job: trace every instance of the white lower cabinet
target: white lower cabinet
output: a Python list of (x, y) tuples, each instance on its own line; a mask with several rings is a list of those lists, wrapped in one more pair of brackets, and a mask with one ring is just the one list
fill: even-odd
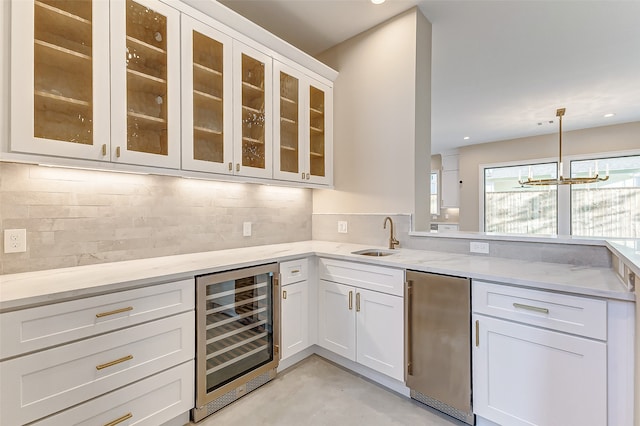
[(607, 352), (606, 343), (475, 314), (473, 320), (478, 326), (478, 338), (474, 353), (474, 413), (504, 426), (511, 425), (607, 425)]
[(177, 413), (186, 412), (193, 407), (194, 375), (194, 362), (193, 360), (97, 398), (90, 401), (34, 423), (34, 426), (47, 426), (70, 425), (78, 426), (111, 425), (121, 424), (129, 426), (157, 426), (175, 418)]
[(193, 407), (195, 338), (194, 283), (192, 279), (161, 284), (20, 310), (0, 314), (0, 325), (3, 350), (0, 354), (0, 392), (1, 398), (0, 425), (23, 425), (35, 422), (40, 425), (94, 425), (99, 424), (158, 425), (185, 414)]
[(290, 261), (282, 262), (279, 267), (281, 279), (281, 293), (280, 297), (281, 315), (281, 359), (283, 360), (309, 347), (312, 343), (310, 337), (310, 314), (316, 311), (311, 309), (310, 300), (309, 259), (304, 258)]
[(281, 358), (285, 359), (301, 351), (309, 346), (309, 332), (308, 307), (309, 293), (307, 280), (282, 287), (281, 306)]
[(541, 426), (571, 425), (616, 426), (628, 423), (611, 423), (609, 400), (610, 383), (608, 368), (607, 302), (603, 300), (478, 281), (473, 281), (473, 324), (475, 335), (472, 348), (473, 362), (473, 408), (476, 415), (502, 426), (536, 425)]
[(401, 381), (403, 377), (404, 348), (403, 343), (403, 298), (328, 281), (319, 280), (319, 345), (337, 354)]

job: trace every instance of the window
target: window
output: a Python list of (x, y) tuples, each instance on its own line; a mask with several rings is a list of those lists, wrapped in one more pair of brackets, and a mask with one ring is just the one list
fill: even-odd
[(538, 178), (557, 178), (557, 163), (546, 163), (488, 168), (484, 168), (484, 232), (528, 234), (557, 234), (558, 199), (556, 186), (542, 187), (524, 187), (517, 182), (528, 175)]
[(585, 177), (597, 172), (602, 176), (607, 172), (603, 168), (608, 170), (609, 180), (592, 184), (571, 186), (571, 235), (583, 236), (640, 238), (640, 156), (624, 156), (626, 157), (604, 158), (575, 161), (571, 161), (571, 177)]
[(438, 194), (438, 172), (432, 172), (430, 175), (430, 214), (435, 215), (439, 215)]

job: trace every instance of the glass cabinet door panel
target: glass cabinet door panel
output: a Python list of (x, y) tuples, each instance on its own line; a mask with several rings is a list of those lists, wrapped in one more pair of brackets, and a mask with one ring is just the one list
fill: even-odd
[(310, 168), (310, 175), (324, 177), (326, 172), (325, 169), (325, 92), (313, 86), (310, 86), (309, 97), (310, 101), (309, 112), (310, 148), (309, 154)]
[(182, 14), (181, 19), (182, 49), (182, 169), (220, 173), (232, 173), (233, 152), (232, 129), (233, 124), (232, 97), (232, 42), (230, 37), (214, 29), (216, 22), (212, 20), (203, 22)]
[(126, 1), (127, 99), (127, 150), (164, 155), (168, 155), (167, 126), (167, 32), (166, 17), (142, 5), (131, 0)]
[(234, 40), (234, 89), (234, 155), (235, 161), (234, 174), (247, 176), (271, 178), (273, 168), (271, 127), (273, 118), (272, 113), (272, 64), (270, 56)]
[(108, 126), (109, 86), (99, 83), (108, 79), (108, 37), (103, 36), (108, 33), (108, 4), (99, 1), (38, 0), (12, 2), (12, 78), (11, 83), (12, 139), (11, 150), (101, 160), (107, 155), (106, 145), (109, 139)]
[(179, 130), (180, 110), (180, 62), (179, 58), (180, 40), (180, 15), (178, 11), (159, 1), (145, 0), (111, 0), (111, 70), (112, 92), (111, 109), (112, 141), (112, 161), (126, 163), (161, 167), (178, 168), (180, 163), (180, 134)]
[(280, 72), (280, 142), (280, 171), (294, 173), (298, 173), (300, 169), (299, 158), (299, 99), (299, 80), (296, 78), (284, 72)]
[(265, 80), (264, 63), (252, 58), (248, 55), (242, 54), (242, 107), (243, 111), (242, 122), (242, 166), (265, 169), (265, 93), (264, 95)]

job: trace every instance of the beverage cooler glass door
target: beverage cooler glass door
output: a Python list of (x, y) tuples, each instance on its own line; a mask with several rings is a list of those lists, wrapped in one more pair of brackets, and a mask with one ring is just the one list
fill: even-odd
[(196, 277), (197, 291), (197, 349), (197, 373), (196, 377), (197, 395), (197, 405), (201, 406), (233, 389), (237, 388), (242, 382), (278, 365), (279, 357), (279, 307), (276, 292), (277, 280), (274, 276), (277, 272), (277, 263), (221, 273)]

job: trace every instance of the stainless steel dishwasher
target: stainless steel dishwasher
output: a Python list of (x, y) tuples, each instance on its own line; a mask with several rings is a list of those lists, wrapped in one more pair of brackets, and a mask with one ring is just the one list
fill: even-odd
[(471, 279), (411, 271), (407, 270), (406, 274), (405, 315), (406, 351), (405, 380), (412, 398), (471, 425), (476, 421), (472, 409), (471, 364)]

